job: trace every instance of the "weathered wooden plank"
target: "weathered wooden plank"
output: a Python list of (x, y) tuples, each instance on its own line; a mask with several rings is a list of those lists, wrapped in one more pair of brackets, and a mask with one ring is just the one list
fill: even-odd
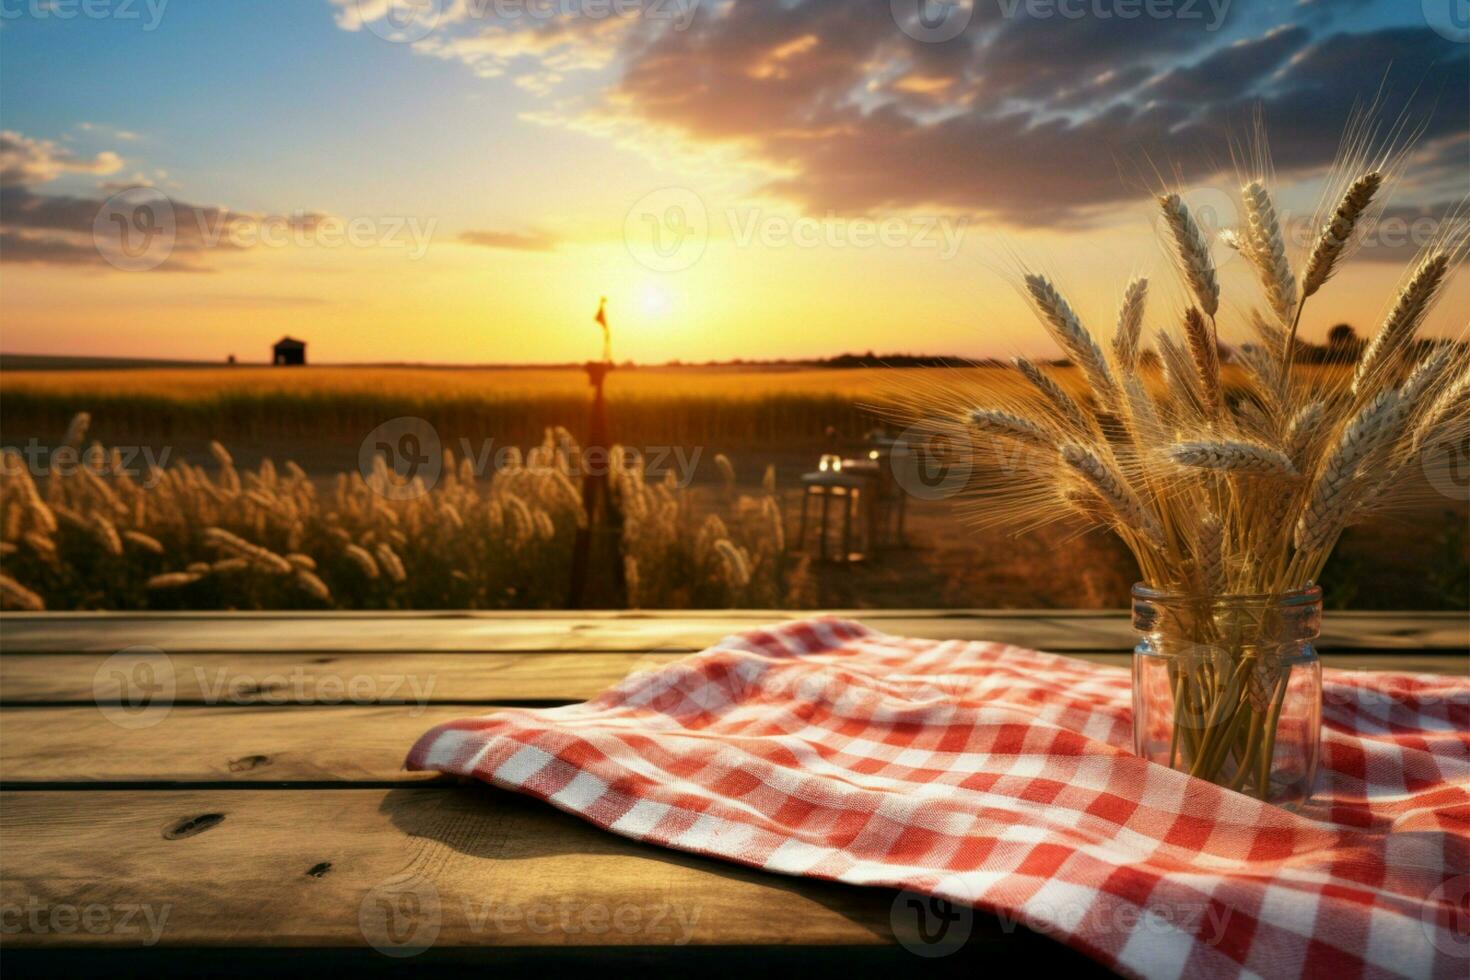
[[(684, 657), (688, 653), (510, 653), (412, 654), (187, 653), (127, 655), (79, 654), (0, 655), (0, 704), (117, 702), (143, 687), (143, 679), (171, 690), (174, 704), (254, 705), (259, 704), (382, 704), (564, 702), (586, 700), (634, 672)], [(140, 679), (138, 664), (147, 663), (150, 674)]]
[[(0, 656), (0, 704), (111, 703), (134, 696), (133, 683), (171, 684), (172, 704), (257, 705), (561, 703), (589, 699), (631, 673), (687, 656), (683, 653), (550, 653), (326, 654), (272, 653), (240, 654), (183, 652), (130, 658), (99, 654), (32, 654)], [(1338, 668), (1470, 674), (1470, 657), (1456, 654), (1381, 651), (1326, 653), (1323, 663)], [(1126, 667), (1129, 653), (1071, 653), (1088, 661)], [(140, 677), (138, 663), (148, 662), (150, 674)]]
[[(420, 781), (434, 777), (400, 771), (402, 758), (417, 736), (439, 722), (494, 711), (493, 696), (483, 704), (446, 703), (441, 685), (446, 673), (411, 673), (414, 663), (437, 667), (450, 655), (399, 658), (406, 674), (364, 664), (363, 674), (348, 674), (353, 659), (316, 665), (318, 672), (231, 675), (228, 662), (217, 665), (215, 672), (178, 670), (175, 699), (119, 697), (116, 686), (102, 700), (89, 702), (91, 656), (0, 658), (47, 668), (66, 660), (83, 661), (80, 669), (62, 664), (50, 677), (33, 676), (32, 691), (69, 673), (76, 684), (66, 695), (83, 694), (70, 705), (26, 706), (15, 702), (12, 688), (4, 687), (6, 737), (0, 740), (0, 778), (8, 786), (43, 783), (126, 783), (371, 782)], [(554, 659), (574, 684), (588, 681), (565, 658), (597, 656), (607, 675), (653, 665), (648, 657), (603, 655), (522, 655), (523, 664)], [(1415, 670), (1442, 667), (1470, 673), (1459, 658), (1390, 655), (1371, 659), (1377, 664), (1410, 659)], [(472, 662), (450, 682), (489, 687), (461, 689), (467, 694), (494, 691), (498, 678), (494, 671), (477, 673)], [(238, 704), (226, 684), (233, 675), (241, 691), (264, 690), (255, 704)], [(537, 688), (535, 674), (528, 671), (516, 680), (520, 692), (568, 688)], [(1327, 656), (1329, 665), (1360, 664), (1367, 658), (1349, 654)], [(514, 659), (517, 655), (455, 655), (476, 660)], [(402, 697), (398, 704), (376, 704), (378, 698)], [(15, 663), (4, 663), (9, 677), (15, 677)], [(155, 669), (150, 679), (156, 684), (164, 673)]]
[[(316, 652), (587, 651), (688, 651), (701, 649), (734, 632), (802, 614), (789, 613), (665, 616), (480, 616), (396, 617), (208, 616), (23, 614), (0, 617), (0, 652), (110, 652), (134, 645), (154, 646), (169, 652)], [(847, 614), (894, 634), (940, 639), (993, 640), (1060, 652), (1131, 649), (1134, 639), (1125, 614), (1114, 612), (994, 612), (914, 613), (910, 611), (860, 611)], [(1462, 613), (1345, 613), (1327, 614), (1319, 647), (1324, 650), (1470, 650), (1470, 617)]]
[[(7, 909), (6, 951), (40, 947), (378, 947), (399, 955), (428, 947), (772, 945), (880, 946), (894, 942), (893, 892), (774, 875), (624, 840), (536, 802), (480, 786), (414, 790), (21, 792), (0, 794), (0, 908)], [(994, 919), (977, 918), (970, 942), (1008, 947), (1034, 937)]]
[(390, 706), (296, 707), (189, 707), (157, 705), (142, 712), (109, 707), (7, 708), (4, 713), (5, 738), (0, 740), (0, 778), (6, 787), (43, 783), (282, 783), (418, 782), (436, 775), (402, 771), (404, 755), (418, 736), (435, 724), (463, 716), (489, 713), (494, 708)]

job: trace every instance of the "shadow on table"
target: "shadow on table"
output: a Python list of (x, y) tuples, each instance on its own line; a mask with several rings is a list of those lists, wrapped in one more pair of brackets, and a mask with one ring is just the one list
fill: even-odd
[[(1020, 925), (983, 912), (957, 909), (911, 893), (782, 875), (630, 840), (602, 830), (545, 802), (468, 780), (443, 793), (408, 789), (391, 790), (380, 805), (406, 837), (422, 842), (411, 858), (413, 866), (434, 877), (442, 896), (475, 896), (482, 900), (549, 902), (618, 900), (640, 905), (683, 900), (714, 907), (704, 920), (715, 926), (697, 931), (686, 946), (665, 940), (647, 945), (563, 945), (524, 953), (533, 957), (564, 957), (577, 962), (621, 963), (645, 973), (647, 958), (663, 967), (698, 970), (701, 976), (749, 975), (775, 957), (788, 968), (800, 965), (803, 973), (847, 977), (921, 968), (928, 975), (977, 975), (976, 971), (1008, 966), (1067, 968), (1071, 977), (1105, 973), (1084, 955)], [(719, 924), (763, 918), (762, 938), (720, 934)], [(538, 882), (526, 862), (571, 855), (585, 861), (537, 868)], [(768, 916), (786, 916), (791, 928), (772, 928)], [(813, 904), (859, 928), (849, 930)], [(945, 916), (953, 920), (953, 932), (942, 926)]]

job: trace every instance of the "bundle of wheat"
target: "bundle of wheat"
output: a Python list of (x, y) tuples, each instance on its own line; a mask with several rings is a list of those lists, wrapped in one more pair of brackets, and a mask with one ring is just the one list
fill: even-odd
[[(1376, 168), (1349, 178), (1308, 258), (1299, 288), (1272, 199), (1261, 174), (1247, 175), (1240, 197), (1244, 224), (1227, 236), (1256, 274), (1265, 303), (1247, 315), (1253, 340), (1232, 358), (1243, 365), (1234, 384), (1226, 385), (1219, 332), (1221, 289), (1209, 244), (1178, 193), (1159, 198), (1170, 250), (1192, 303), (1176, 315), (1177, 333), (1159, 332), (1157, 358), (1142, 356), (1140, 337), (1148, 286), (1141, 278), (1127, 286), (1111, 345), (1099, 345), (1062, 293), (1047, 276), (1023, 271), (1022, 289), (1042, 323), (1087, 383), (1083, 392), (1065, 390), (1044, 370), (1024, 359), (1015, 363), (1024, 384), (970, 392), (957, 388), (896, 398), (893, 411), (903, 422), (941, 432), (947, 445), (972, 446), (973, 520), (1023, 530), (1065, 518), (1115, 531), (1135, 555), (1145, 585), (1161, 593), (1198, 596), (1282, 596), (1315, 583), (1344, 528), (1394, 507), (1424, 499), (1451, 457), (1421, 453), (1423, 448), (1470, 437), (1470, 349), (1461, 341), (1416, 339), (1419, 330), (1466, 246), (1464, 224), (1452, 221), (1412, 267), (1381, 326), (1353, 372), (1312, 372), (1293, 364), (1302, 309), (1339, 267), (1356, 226), (1368, 216), (1386, 175)], [(1231, 686), (1215, 674), (1180, 678), (1178, 695), (1201, 707), (1208, 722), (1189, 744), (1197, 774), (1212, 775), (1234, 751), (1237, 787), (1272, 745), (1258, 671), (1251, 682)], [(1268, 702), (1286, 680), (1270, 673)]]

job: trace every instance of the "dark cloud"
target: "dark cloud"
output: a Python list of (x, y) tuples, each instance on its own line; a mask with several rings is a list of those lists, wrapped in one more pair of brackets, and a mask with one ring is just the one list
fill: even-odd
[(464, 244), (499, 249), (540, 252), (553, 251), (559, 244), (555, 238), (541, 233), (526, 233), (486, 230), (473, 230), (460, 233), (458, 240)]
[[(61, 237), (40, 237), (0, 228), (0, 263), (30, 264), (69, 267), (111, 268), (97, 246), (90, 240)], [(156, 271), (185, 272), (208, 272), (212, 270), (197, 264), (184, 252), (175, 252), (156, 267)]]
[(1236, 98), (1248, 92), (1289, 57), (1307, 44), (1310, 32), (1299, 26), (1276, 28), (1258, 38), (1231, 44), (1186, 67), (1175, 68), (1155, 78), (1139, 92), (1143, 97), (1195, 104)]
[(1262, 109), (1277, 170), (1285, 175), (1328, 167), (1354, 109), (1378, 99), (1389, 120), (1408, 105), (1422, 118), (1426, 143), (1467, 132), (1470, 67), (1464, 48), (1421, 26), (1313, 38), (1306, 27), (1291, 24), (1231, 43), (1201, 23), (1167, 18), (985, 19), (993, 4), (977, 5), (977, 26), (946, 44), (921, 44), (895, 31), (885, 4), (809, 1), (782, 5), (738, 3), (682, 32), (667, 32), (628, 48), (624, 75), (604, 110), (636, 123), (677, 130), (697, 140), (727, 143), (786, 173), (767, 188), (813, 211), (855, 212), (924, 207), (964, 211), (1020, 224), (1076, 225), (1150, 185), (1155, 161), (1185, 180), (1209, 178), (1229, 164), (1231, 140), (1248, 135), (1256, 108)]
[[(105, 254), (116, 246), (116, 227), (107, 221), (112, 198), (37, 193), (25, 185), (0, 186), (0, 230), (5, 236), (0, 262), (111, 267)], [(206, 253), (240, 253), (260, 243), (259, 229), (267, 225), (294, 233), (309, 234), (331, 216), (318, 212), (300, 212), (284, 216), (251, 214), (172, 200), (154, 191), (155, 196), (143, 200), (154, 210), (153, 219), (170, 229), (172, 237), (169, 255), (159, 268), (175, 271), (209, 271), (202, 263)]]

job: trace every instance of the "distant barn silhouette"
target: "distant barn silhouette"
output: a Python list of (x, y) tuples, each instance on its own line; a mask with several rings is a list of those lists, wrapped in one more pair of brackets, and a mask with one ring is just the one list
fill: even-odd
[(281, 366), (292, 365), (304, 365), (306, 361), (306, 342), (285, 336), (273, 345), (273, 365)]

